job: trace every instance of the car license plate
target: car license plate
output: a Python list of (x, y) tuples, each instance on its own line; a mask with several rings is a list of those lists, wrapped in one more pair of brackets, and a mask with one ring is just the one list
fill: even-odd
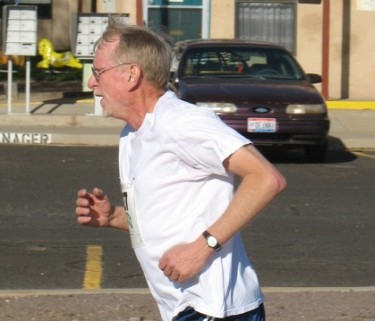
[(276, 132), (276, 119), (274, 118), (248, 118), (247, 125), (247, 131), (250, 132), (261, 133), (265, 133)]

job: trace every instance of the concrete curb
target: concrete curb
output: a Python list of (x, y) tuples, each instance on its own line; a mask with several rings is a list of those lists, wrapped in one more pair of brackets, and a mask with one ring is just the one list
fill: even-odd
[(33, 126), (41, 128), (47, 127), (48, 128), (61, 127), (84, 128), (123, 128), (124, 122), (113, 118), (89, 114), (83, 115), (60, 115), (54, 114), (48, 115), (44, 115), (36, 114), (38, 115), (16, 114), (7, 114), (5, 115), (0, 115), (1, 122), (1, 126), (11, 126), (19, 128), (25, 126)]
[[(124, 125), (123, 121), (94, 114), (94, 98), (85, 98), (84, 99), (37, 102), (32, 103), (32, 114), (26, 114), (23, 103), (19, 101), (14, 109), (17, 113), (6, 114), (5, 104), (0, 104), (0, 143), (25, 144), (37, 144), (43, 141), (45, 144), (63, 145), (118, 146), (119, 135)], [(327, 102), (331, 124), (329, 135), (333, 138), (338, 138), (328, 147), (332, 149), (342, 148), (351, 149), (375, 149), (375, 101), (362, 101), (332, 100)]]
[[(349, 110), (363, 110), (367, 109), (371, 110), (375, 110), (375, 101), (364, 101), (344, 100), (328, 100), (327, 102), (326, 100), (327, 107), (328, 109)], [(83, 103), (94, 104), (94, 99), (88, 98), (86, 99), (81, 99), (77, 100), (77, 103)]]
[[(0, 295), (0, 319), (6, 321), (23, 321), (28, 320), (51, 321), (67, 321), (71, 320), (92, 321), (101, 321), (105, 320), (114, 321), (160, 321), (160, 315), (155, 302), (147, 289), (108, 289), (95, 291), (65, 290), (48, 291), (50, 290), (31, 291), (27, 294), (14, 291), (12, 295)], [(324, 321), (328, 320), (343, 321), (373, 320), (375, 313), (373, 302), (375, 293), (371, 288), (263, 288), (265, 299), (267, 320), (279, 320), (298, 321), (305, 320)]]
[[(113, 294), (142, 295), (151, 295), (149, 288), (122, 288), (120, 289), (99, 289), (95, 290), (75, 289), (69, 289), (41, 290), (37, 289), (33, 290), (0, 290), (0, 297), (15, 297), (13, 296), (22, 297), (33, 296), (56, 295), (78, 295)], [(262, 292), (266, 293), (288, 293), (311, 292), (340, 292), (338, 293), (348, 292), (352, 293), (357, 292), (375, 292), (375, 286), (368, 286), (366, 287), (262, 287)]]
[(74, 295), (81, 294), (85, 295), (106, 294), (126, 294), (130, 295), (137, 294), (142, 294), (149, 295), (150, 293), (149, 288), (127, 288), (123, 289), (101, 289), (95, 290), (73, 289), (65, 289), (43, 290), (36, 289), (34, 290), (0, 290), (0, 297), (15, 297), (13, 296), (20, 297), (34, 296), (55, 295)]

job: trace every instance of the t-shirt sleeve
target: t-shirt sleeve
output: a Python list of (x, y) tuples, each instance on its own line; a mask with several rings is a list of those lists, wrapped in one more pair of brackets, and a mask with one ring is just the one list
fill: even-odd
[(226, 172), (223, 163), (225, 159), (243, 146), (252, 142), (228, 126), (212, 111), (201, 108), (197, 108), (196, 110), (192, 110), (184, 116), (182, 120), (174, 124), (172, 138), (176, 146), (176, 153), (180, 156), (183, 161), (196, 168), (211, 174), (226, 175)]

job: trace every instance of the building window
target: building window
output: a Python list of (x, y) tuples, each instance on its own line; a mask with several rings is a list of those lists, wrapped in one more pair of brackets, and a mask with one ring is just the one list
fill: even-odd
[(295, 54), (296, 42), (296, 6), (295, 2), (281, 1), (278, 2), (274, 1), (263, 2), (236, 0), (236, 36), (237, 38), (270, 42), (276, 44), (283, 46), (291, 52)]
[(147, 6), (148, 10), (147, 17), (147, 26), (157, 32), (162, 32), (170, 37), (169, 41), (172, 43), (187, 39), (202, 38), (202, 0), (149, 0)]

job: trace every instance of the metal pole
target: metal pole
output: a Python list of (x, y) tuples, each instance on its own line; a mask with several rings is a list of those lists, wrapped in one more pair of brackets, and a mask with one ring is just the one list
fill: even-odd
[(330, 0), (323, 0), (323, 25), (322, 27), (323, 31), (322, 54), (322, 94), (325, 99), (329, 99), (329, 50), (330, 36), (330, 32), (329, 28), (330, 26)]
[(136, 24), (139, 26), (143, 26), (143, 5), (142, 0), (137, 0), (136, 5)]
[(26, 114), (30, 114), (30, 69), (31, 71), (30, 64), (30, 58), (28, 55), (26, 58), (26, 85), (25, 89), (26, 99)]
[(143, 0), (142, 6), (143, 16), (143, 21), (145, 26), (148, 26), (148, 0)]
[(202, 7), (202, 38), (205, 39), (209, 39), (210, 37), (210, 0), (203, 0)]
[(13, 66), (13, 62), (10, 56), (8, 59), (8, 78), (7, 76), (8, 83), (8, 87), (7, 91), (8, 99), (7, 98), (8, 104), (8, 114), (11, 114), (12, 112), (12, 82)]

